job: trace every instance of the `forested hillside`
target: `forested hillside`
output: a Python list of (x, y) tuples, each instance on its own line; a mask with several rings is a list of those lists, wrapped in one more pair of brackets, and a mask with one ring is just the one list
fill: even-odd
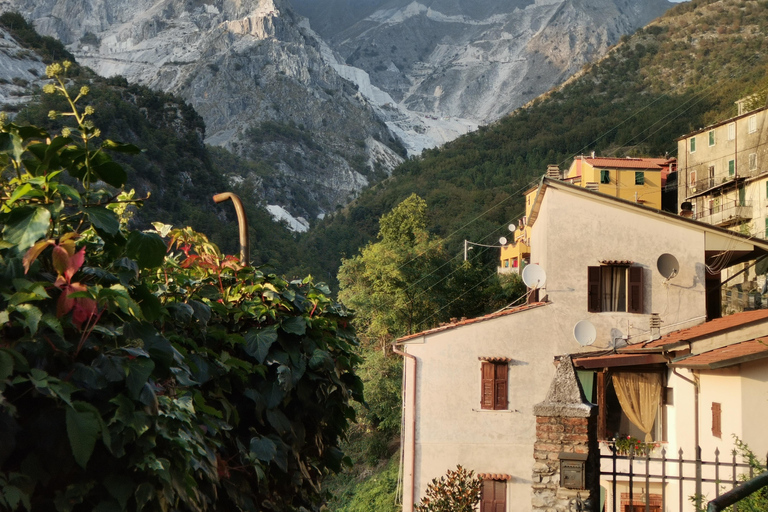
[(340, 255), (350, 255), (377, 232), (376, 219), (414, 191), (428, 201), (429, 230), (448, 239), (450, 253), (459, 254), (464, 237), (477, 242), (494, 243), (506, 230), (505, 226), (523, 213), (521, 193), (544, 172), (548, 163), (567, 167), (575, 155), (595, 152), (602, 155), (630, 156), (676, 156), (675, 138), (716, 120), (735, 115), (734, 101), (766, 86), (765, 74), (768, 63), (768, 5), (767, 1), (696, 0), (678, 5), (661, 18), (619, 43), (605, 59), (584, 69), (564, 86), (510, 114), (507, 118), (458, 139), (439, 149), (430, 150), (398, 167), (391, 179), (366, 191), (355, 203), (307, 236), (307, 245), (330, 273), (338, 264)]

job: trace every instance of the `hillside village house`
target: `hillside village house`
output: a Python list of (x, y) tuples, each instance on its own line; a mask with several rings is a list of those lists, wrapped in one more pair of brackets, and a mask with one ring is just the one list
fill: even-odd
[[(672, 158), (626, 158), (598, 157), (592, 156), (577, 156), (568, 170), (563, 173), (556, 165), (548, 166), (547, 177), (554, 179), (561, 179), (574, 185), (662, 210), (662, 190), (666, 184), (668, 175), (676, 170), (676, 160)], [(525, 192), (525, 216), (519, 221), (517, 229), (513, 232), (512, 243), (502, 245), (498, 273), (520, 273), (530, 258), (530, 228), (526, 224), (538, 187), (533, 187)]]
[[(737, 116), (690, 133), (678, 139), (678, 199), (681, 209), (689, 210), (696, 220), (737, 231), (743, 234), (768, 239), (768, 107), (749, 110), (747, 99), (737, 102), (739, 109)], [(759, 306), (765, 280), (765, 266), (761, 265), (747, 270), (725, 288), (724, 302), (729, 310), (738, 311)]]
[[(545, 398), (555, 371), (553, 360), (558, 355), (596, 353), (647, 340), (653, 324), (660, 336), (698, 325), (719, 315), (719, 301), (706, 299), (718, 295), (719, 269), (768, 252), (768, 243), (554, 179), (544, 178), (532, 198), (526, 224), (531, 230), (531, 261), (545, 269), (546, 278), (539, 301), (479, 318), (446, 325), (397, 340), (396, 349), (404, 354), (403, 511), (409, 512), (420, 499), (428, 482), (460, 464), (482, 474), (486, 480), (481, 511), (532, 511), (532, 471), (536, 424), (532, 408)], [(596, 328), (596, 342), (590, 347), (580, 347), (572, 337), (575, 323), (588, 319)], [(673, 279), (667, 279), (656, 270), (659, 256), (672, 253), (679, 263)]]
[[(734, 314), (661, 336), (649, 336), (644, 340), (622, 346), (613, 351), (573, 357), (587, 398), (598, 406), (598, 438), (608, 440), (628, 435), (640, 440), (663, 445), (669, 458), (676, 459), (681, 449), (690, 461), (695, 457), (695, 447), (700, 446), (703, 460), (714, 461), (716, 450), (727, 465), (719, 469), (719, 480), (729, 482), (733, 479), (729, 466), (736, 436), (762, 458), (768, 451), (768, 438), (763, 434), (768, 419), (768, 309)], [(634, 496), (648, 495), (649, 512), (661, 512), (665, 501), (669, 511), (680, 495), (686, 498), (695, 494), (695, 483), (690, 480), (684, 484), (672, 478), (662, 493), (662, 483), (655, 478), (646, 489), (644, 480), (639, 476), (640, 485), (634, 484)], [(622, 511), (630, 507), (628, 478), (618, 476), (615, 495)], [(614, 486), (611, 478), (604, 476), (601, 483), (610, 504), (614, 498)], [(711, 499), (716, 494), (711, 484), (700, 492)], [(658, 461), (649, 469), (653, 475), (663, 474)], [(714, 465), (708, 464), (704, 477), (714, 478)], [(676, 463), (666, 467), (666, 473), (676, 477)], [(631, 385), (642, 391), (634, 394), (621, 392)], [(660, 458), (661, 446), (652, 452), (652, 456)], [(602, 445), (602, 455), (609, 455), (608, 446)], [(693, 468), (689, 467), (684, 476), (694, 476)], [(635, 506), (646, 504), (642, 499), (633, 500)], [(644, 472), (641, 459), (639, 473)]]

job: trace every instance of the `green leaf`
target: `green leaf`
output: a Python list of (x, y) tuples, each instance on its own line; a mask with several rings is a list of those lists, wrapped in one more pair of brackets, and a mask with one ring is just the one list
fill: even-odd
[(84, 210), (94, 228), (99, 232), (104, 232), (111, 235), (114, 235), (118, 233), (120, 226), (118, 217), (115, 212), (103, 207), (85, 207)]
[(154, 363), (151, 359), (145, 358), (137, 358), (132, 360), (128, 359), (125, 366), (126, 378), (126, 384), (133, 399), (138, 399), (140, 393), (142, 389), (155, 367)]
[(132, 297), (137, 301), (146, 320), (152, 322), (160, 318), (162, 309), (162, 305), (158, 297), (153, 294), (146, 285), (142, 283), (141, 285), (135, 287), (132, 291)]
[(267, 355), (272, 344), (278, 339), (276, 326), (271, 326), (261, 329), (256, 328), (252, 329), (245, 335), (246, 347), (245, 349), (248, 354), (257, 359), (259, 363), (263, 363)]
[(96, 441), (100, 432), (101, 423), (101, 419), (97, 411), (94, 407), (87, 403), (78, 401), (73, 403), (73, 407), (67, 407), (66, 412), (66, 421), (67, 433), (75, 460), (81, 467), (85, 469), (94, 449)]
[(136, 485), (128, 478), (121, 476), (113, 475), (109, 475), (102, 480), (104, 486), (112, 497), (119, 503), (121, 511), (125, 509)]
[(21, 158), (21, 156), (24, 151), (22, 139), (15, 133), (10, 133), (4, 132), (0, 134), (0, 153), (6, 153), (11, 154), (14, 160), (18, 162)]
[(36, 207), (27, 206), (14, 209), (8, 214), (4, 222), (3, 233), (5, 240), (18, 246), (19, 252), (23, 252), (34, 244), (36, 241), (45, 236), (49, 227), (51, 217), (48, 209), (41, 207)]
[(142, 151), (140, 148), (134, 145), (125, 143), (120, 143), (107, 139), (102, 143), (102, 147), (108, 149), (112, 151), (125, 153), (132, 154), (138, 154)]
[(275, 457), (277, 453), (277, 448), (275, 443), (267, 437), (255, 437), (251, 439), (249, 449), (251, 455), (259, 460), (266, 462), (272, 461)]
[(14, 362), (12, 357), (4, 350), (0, 349), (0, 381), (4, 381), (12, 375), (14, 366)]
[(335, 363), (334, 363), (333, 359), (330, 354), (326, 351), (319, 349), (315, 349), (309, 361), (310, 368), (314, 370), (320, 368), (326, 370), (333, 369)]
[(33, 335), (37, 333), (39, 323), (42, 318), (42, 313), (40, 309), (30, 304), (22, 304), (15, 306), (16, 311), (21, 313), (24, 319), (20, 321), (30, 332)]
[(289, 334), (304, 335), (306, 332), (306, 326), (307, 328), (306, 320), (302, 317), (291, 317), (282, 322), (281, 326), (282, 330)]
[(122, 187), (125, 184), (127, 177), (126, 173), (122, 166), (115, 162), (111, 161), (106, 162), (98, 165), (93, 168), (99, 179), (112, 186), (118, 188)]
[(159, 235), (155, 233), (146, 233), (139, 231), (133, 231), (128, 235), (126, 249), (127, 255), (136, 261), (141, 268), (153, 268), (158, 267), (163, 263), (167, 250), (165, 243)]
[(34, 189), (30, 183), (25, 183), (15, 189), (5, 204), (9, 206), (16, 202), (19, 198), (36, 198), (43, 197), (44, 193), (38, 189)]
[(267, 420), (272, 427), (281, 435), (287, 433), (291, 428), (291, 423), (282, 411), (278, 409), (269, 409), (266, 413)]
[(0, 326), (4, 325), (4, 324), (9, 322), (10, 318), (9, 319), (9, 314), (7, 310), (3, 310), (5, 311), (0, 311)]
[(141, 512), (144, 508), (150, 501), (154, 493), (154, 488), (151, 484), (147, 482), (142, 482), (137, 488), (134, 494), (136, 501), (136, 512)]

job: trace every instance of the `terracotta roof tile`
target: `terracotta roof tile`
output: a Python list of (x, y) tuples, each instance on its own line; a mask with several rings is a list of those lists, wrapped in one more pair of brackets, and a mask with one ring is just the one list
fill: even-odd
[(752, 360), (768, 357), (768, 338), (759, 338), (735, 344), (720, 348), (700, 354), (685, 357), (672, 362), (672, 366), (700, 369), (714, 369), (733, 365)]
[(479, 356), (478, 360), (487, 362), (498, 363), (507, 363), (511, 361), (512, 359), (508, 357), (499, 357), (495, 356), (489, 357)]
[(491, 480), (504, 481), (511, 480), (512, 476), (508, 474), (492, 473), (477, 473), (477, 476), (484, 480)]
[(761, 321), (768, 320), (768, 309), (761, 309), (759, 310), (747, 311), (712, 320), (693, 327), (672, 332), (661, 337), (660, 339), (645, 343), (632, 345), (619, 350), (620, 352), (626, 350), (635, 350), (639, 348), (648, 349), (659, 348), (683, 342), (691, 341), (700, 337), (714, 334), (747, 324)]
[(617, 158), (597, 157), (593, 158), (587, 157), (583, 160), (594, 167), (624, 168), (629, 169), (656, 170), (661, 170), (661, 167), (667, 163), (668, 159), (664, 158)]
[(431, 329), (405, 336), (397, 339), (396, 342), (403, 342), (426, 335), (434, 334), (443, 331), (492, 319), (506, 316), (528, 310), (547, 305), (549, 303), (540, 302), (528, 304), (514, 308), (497, 312), (476, 318), (459, 321)]

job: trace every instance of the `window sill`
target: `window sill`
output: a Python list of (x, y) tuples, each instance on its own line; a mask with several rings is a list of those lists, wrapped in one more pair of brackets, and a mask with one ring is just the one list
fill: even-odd
[(493, 413), (520, 413), (521, 411), (513, 409), (481, 409), (471, 408), (472, 412)]

